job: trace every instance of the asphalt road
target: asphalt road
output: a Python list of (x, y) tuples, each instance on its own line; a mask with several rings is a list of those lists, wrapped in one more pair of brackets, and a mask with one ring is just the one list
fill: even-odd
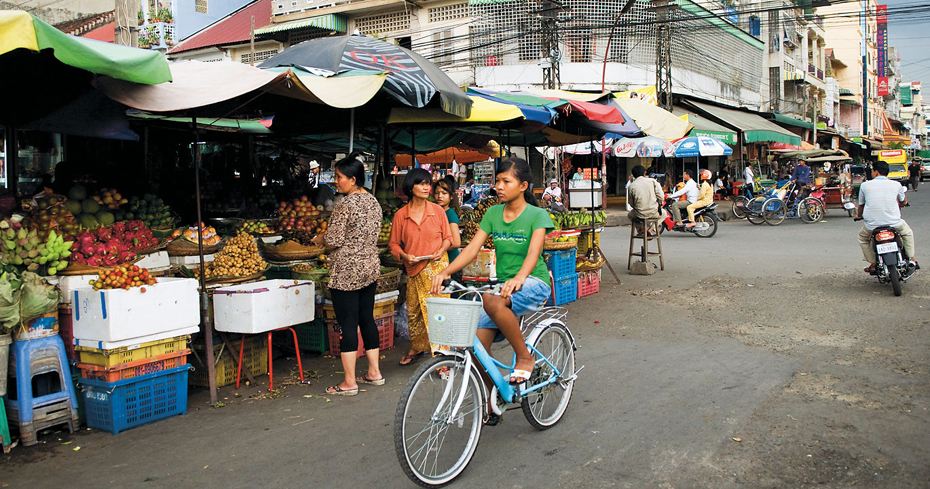
[[(793, 219), (775, 227), (739, 221), (724, 222), (713, 239), (701, 239), (681, 233), (663, 235), (666, 269), (651, 276), (631, 276), (625, 272), (629, 227), (607, 228), (601, 245), (619, 275), (619, 284), (605, 268), (600, 293), (570, 305), (570, 325), (578, 341), (577, 363), (585, 365), (566, 416), (556, 427), (542, 433), (529, 426), (519, 410), (506, 413), (502, 425), (485, 428), (475, 459), (453, 487), (793, 487), (817, 484), (829, 487), (926, 487), (930, 481), (930, 457), (926, 441), (930, 428), (930, 393), (926, 379), (930, 369), (930, 268), (918, 273), (899, 296), (864, 273), (856, 237), (859, 225), (839, 210), (829, 210), (825, 221), (810, 226)], [(385, 387), (369, 387), (356, 398), (326, 398), (322, 389), (338, 381), (336, 359), (304, 356), (305, 368), (321, 375), (311, 386), (287, 384), (276, 399), (263, 395), (267, 379), (236, 392), (230, 386), (219, 391), (226, 407), (209, 408), (205, 390), (192, 391), (187, 415), (114, 435), (90, 431), (45, 434), (37, 447), (17, 449), (1, 458), (0, 477), (3, 487), (255, 487), (413, 487), (400, 470), (393, 449), (393, 415), (399, 395), (413, 369), (396, 366), (405, 344), (401, 341), (384, 355)], [(930, 187), (921, 187), (903, 213), (917, 235), (918, 253), (926, 265)], [(284, 385), (292, 362), (278, 361), (276, 380)]]

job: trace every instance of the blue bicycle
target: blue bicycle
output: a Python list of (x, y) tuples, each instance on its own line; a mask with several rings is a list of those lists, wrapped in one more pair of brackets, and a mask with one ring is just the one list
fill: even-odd
[[(441, 487), (451, 482), (464, 471), (475, 453), (483, 426), (491, 413), (500, 416), (504, 411), (520, 406), (527, 420), (538, 429), (549, 429), (560, 420), (567, 409), (578, 372), (575, 368), (575, 344), (573, 336), (564, 322), (568, 312), (563, 308), (547, 307), (521, 320), (521, 329), (536, 363), (531, 376), (524, 384), (511, 385), (500, 370), (513, 371), (516, 358), (508, 366), (491, 357), (476, 336), (478, 317), (483, 306), (479, 300), (427, 298), (429, 342), (449, 347), (419, 367), (405, 387), (395, 414), (395, 448), (402, 470), (414, 482), (425, 487)], [(501, 286), (465, 287), (453, 281), (442, 293), (464, 292), (463, 297), (474, 296), (479, 299), (484, 291), (499, 292)], [(482, 370), (493, 383), (489, 390), (482, 378)]]

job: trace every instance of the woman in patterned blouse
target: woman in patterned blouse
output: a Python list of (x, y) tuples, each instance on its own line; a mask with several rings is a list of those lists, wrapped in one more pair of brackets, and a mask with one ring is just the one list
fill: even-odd
[[(376, 246), (380, 230), (382, 211), (377, 201), (362, 185), (365, 180), (365, 169), (357, 154), (353, 153), (335, 164), (335, 183), (338, 191), (346, 197), (334, 208), (327, 234), (314, 237), (313, 243), (335, 249), (330, 253), (331, 269), (329, 286), (337, 321), (343, 333), (340, 340), (341, 359), (345, 376), (343, 382), (330, 387), (325, 391), (331, 395), (353, 396), (358, 394), (358, 383), (384, 385), (384, 380), (379, 368), (379, 336), (373, 313), (377, 281), (380, 275), (380, 263)], [(358, 347), (358, 336), (356, 330), (360, 330), (368, 362), (368, 369), (365, 375), (357, 377), (355, 373)]]

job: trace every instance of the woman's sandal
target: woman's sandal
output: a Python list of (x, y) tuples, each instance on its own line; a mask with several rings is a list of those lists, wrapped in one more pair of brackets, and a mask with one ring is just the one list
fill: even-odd
[(509, 384), (516, 385), (524, 383), (531, 377), (532, 373), (533, 372), (529, 371), (518, 369), (514, 369), (511, 373), (509, 379)]
[(367, 375), (357, 377), (356, 379), (358, 383), (362, 383), (367, 384), (379, 386), (385, 384), (385, 379), (382, 377), (381, 379), (373, 380), (368, 379)]
[(325, 392), (330, 395), (341, 396), (354, 396), (358, 395), (359, 390), (358, 388), (350, 390), (345, 390), (339, 387), (339, 384), (327, 388)]
[(404, 366), (408, 366), (416, 363), (419, 359), (425, 352), (418, 352), (414, 354), (405, 354), (400, 361), (398, 365)]
[(502, 422), (502, 415), (491, 413), (487, 417), (484, 423), (487, 426), (496, 426)]

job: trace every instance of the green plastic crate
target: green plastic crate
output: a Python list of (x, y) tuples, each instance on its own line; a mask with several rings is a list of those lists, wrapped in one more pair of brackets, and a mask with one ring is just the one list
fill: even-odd
[(303, 350), (323, 353), (329, 349), (328, 340), (328, 336), (326, 333), (325, 322), (319, 318), (313, 321), (293, 326), (297, 335), (299, 348)]

